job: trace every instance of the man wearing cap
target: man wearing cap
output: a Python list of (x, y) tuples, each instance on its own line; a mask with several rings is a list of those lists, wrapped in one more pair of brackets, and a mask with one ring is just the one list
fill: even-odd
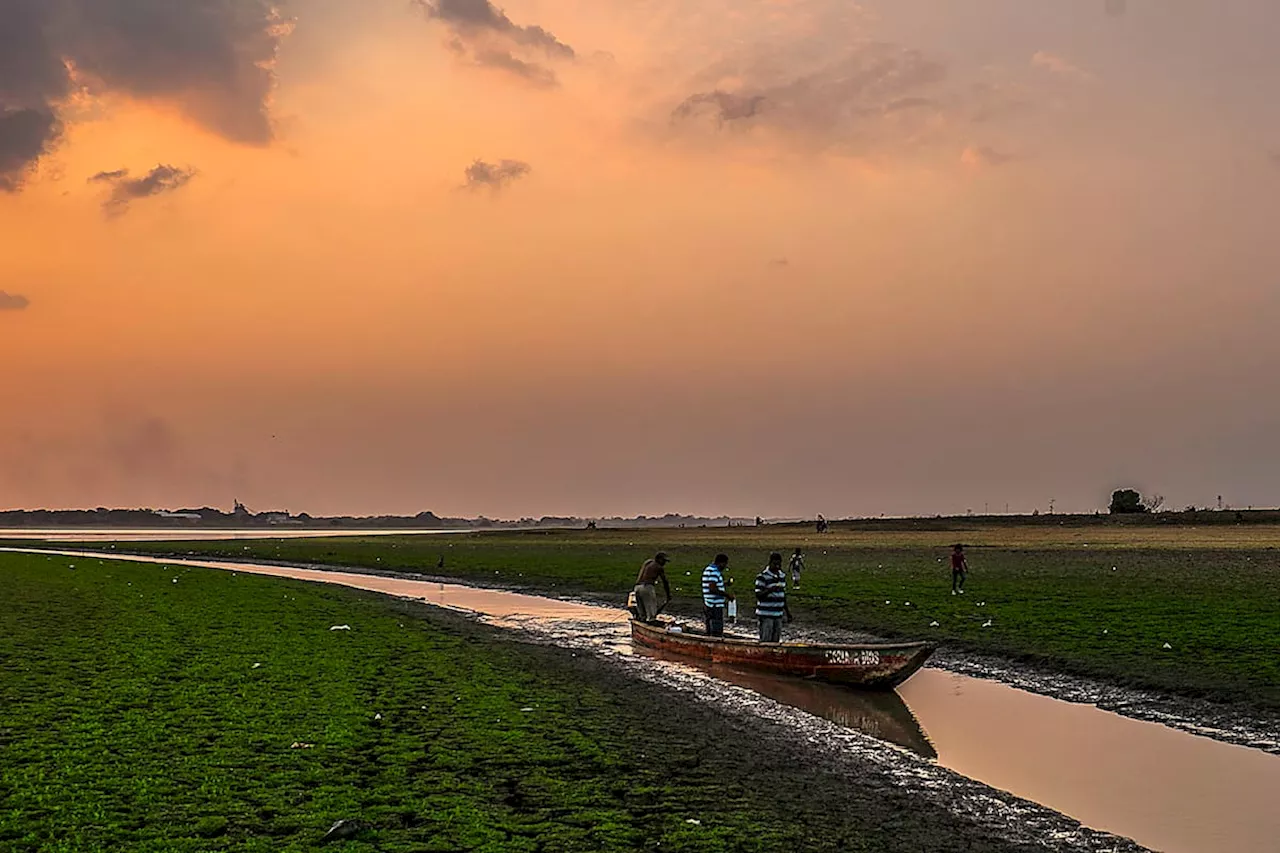
[(656, 621), (658, 609), (655, 584), (660, 579), (664, 588), (665, 600), (663, 606), (671, 600), (669, 583), (665, 573), (665, 566), (670, 561), (666, 552), (659, 552), (651, 559), (645, 561), (638, 576), (634, 590), (639, 621), (650, 623)]

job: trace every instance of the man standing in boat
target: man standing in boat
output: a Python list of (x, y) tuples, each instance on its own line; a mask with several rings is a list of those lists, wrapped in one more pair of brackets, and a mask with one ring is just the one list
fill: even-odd
[(775, 552), (770, 555), (768, 566), (755, 578), (756, 614), (759, 624), (759, 640), (763, 643), (780, 643), (783, 618), (789, 623), (792, 618), (786, 599), (786, 578), (782, 564), (781, 553)]
[(642, 622), (651, 623), (656, 621), (659, 608), (656, 595), (656, 583), (659, 579), (664, 587), (665, 600), (663, 606), (671, 600), (669, 583), (665, 573), (665, 567), (670, 560), (665, 552), (658, 552), (653, 558), (646, 561), (642, 566), (634, 588), (638, 618)]
[(724, 615), (726, 602), (734, 600), (733, 594), (728, 592), (724, 575), (729, 559), (726, 554), (717, 554), (712, 563), (705, 568), (702, 577), (702, 587), (704, 606), (704, 616), (706, 635), (714, 637), (722, 637), (724, 632)]

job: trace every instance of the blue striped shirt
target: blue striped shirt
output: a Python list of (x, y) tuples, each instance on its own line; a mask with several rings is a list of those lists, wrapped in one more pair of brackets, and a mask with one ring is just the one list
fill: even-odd
[(757, 603), (755, 612), (757, 617), (779, 618), (785, 615), (785, 606), (786, 592), (785, 575), (781, 569), (766, 568), (755, 578), (755, 592)]
[[(702, 589), (704, 604), (709, 607), (715, 607), (724, 606), (726, 600), (724, 594), (725, 586), (722, 569), (713, 564), (705, 568), (702, 575)], [(711, 592), (711, 583), (715, 584), (721, 592)]]

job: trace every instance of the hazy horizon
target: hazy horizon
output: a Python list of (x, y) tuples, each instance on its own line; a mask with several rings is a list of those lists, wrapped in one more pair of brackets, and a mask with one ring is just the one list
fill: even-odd
[(623, 0), (615, 3), (461, 0), (218, 0), (142, 6), (122, 0), (16, 0), (0, 7), (0, 324), (0, 507), (249, 506), (325, 515), (586, 516), (685, 514), (784, 517), (954, 514), (1104, 509), (1114, 487), (1161, 493), (1169, 507), (1280, 504), (1280, 400), (1274, 392), (1280, 325), (1280, 51), (1280, 4), (1266, 2), (945, 0)]

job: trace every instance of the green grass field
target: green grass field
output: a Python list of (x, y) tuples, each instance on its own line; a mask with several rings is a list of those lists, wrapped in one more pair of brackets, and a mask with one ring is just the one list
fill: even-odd
[[(568, 531), (189, 544), (127, 545), (128, 550), (185, 553), (421, 571), (484, 583), (517, 584), (547, 592), (588, 593), (622, 601), (642, 560), (660, 548), (671, 552), (676, 612), (697, 613), (697, 574), (718, 549), (731, 555), (730, 573), (748, 603), (750, 582), (770, 551), (805, 547), (808, 567), (801, 590), (791, 598), (797, 617), (806, 625), (868, 630), (885, 636), (932, 638), (959, 648), (1033, 662), (1060, 671), (1233, 703), (1268, 712), (1280, 711), (1280, 528), (1255, 526), (1210, 528), (1001, 526), (951, 530), (841, 530), (822, 536), (798, 527), (624, 531)], [(950, 596), (949, 545), (958, 539), (969, 545), (970, 573), (967, 596)], [(440, 555), (446, 559), (443, 571), (434, 568)]]
[[(0, 849), (7, 851), (309, 851), (335, 819), (358, 817), (365, 827), (357, 839), (334, 846), (348, 851), (813, 850), (1008, 850), (934, 807), (916, 803), (875, 779), (835, 780), (808, 763), (785, 760), (786, 748), (727, 722), (708, 707), (630, 679), (589, 656), (510, 642), (500, 633), (444, 612), (341, 588), (217, 571), (0, 553), (0, 805)], [(506, 559), (502, 544), (459, 540), (453, 552), (459, 564)], [(545, 566), (562, 565), (550, 551)]]

